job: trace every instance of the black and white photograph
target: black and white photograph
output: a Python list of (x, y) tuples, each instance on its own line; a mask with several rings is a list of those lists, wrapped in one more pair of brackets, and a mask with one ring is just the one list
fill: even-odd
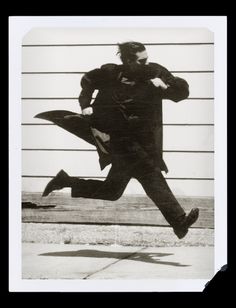
[(29, 17), (20, 17), (10, 17), (10, 49), (9, 59), (10, 85), (9, 89), (10, 131), (10, 167), (9, 222), (10, 226), (9, 261), (10, 291), (75, 291), (118, 291), (202, 291), (204, 287), (226, 263), (227, 228), (226, 171), (226, 17), (155, 16), (129, 17), (81, 17)]

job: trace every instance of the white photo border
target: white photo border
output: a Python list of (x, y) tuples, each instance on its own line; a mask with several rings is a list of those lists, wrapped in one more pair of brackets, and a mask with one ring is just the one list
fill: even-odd
[(21, 103), (21, 50), (22, 40), (26, 33), (35, 27), (51, 27), (92, 28), (97, 27), (106, 28), (127, 27), (132, 28), (136, 27), (151, 28), (163, 27), (168, 28), (181, 27), (206, 28), (214, 33), (214, 89), (215, 93), (214, 108), (214, 130), (215, 138), (214, 142), (215, 148), (214, 164), (215, 180), (214, 188), (215, 194), (215, 246), (214, 250), (215, 260), (215, 273), (220, 270), (223, 265), (227, 264), (227, 16), (85, 16), (41, 16), (23, 16), (21, 17), (9, 17), (9, 292), (52, 292), (56, 291), (65, 292), (108, 292), (112, 291), (127, 292), (133, 291), (144, 292), (202, 291), (208, 281), (199, 279), (177, 280), (125, 280), (121, 281), (109, 280), (84, 281), (80, 280), (24, 280), (21, 276), (22, 265), (21, 261)]

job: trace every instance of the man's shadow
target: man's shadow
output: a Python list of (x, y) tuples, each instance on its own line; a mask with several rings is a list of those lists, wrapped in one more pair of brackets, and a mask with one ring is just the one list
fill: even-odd
[(132, 253), (128, 252), (117, 252), (105, 251), (86, 249), (87, 250), (69, 251), (52, 252), (40, 254), (40, 256), (66, 257), (77, 257), (100, 258), (112, 258), (121, 260), (123, 259), (127, 259), (135, 261), (150, 263), (180, 267), (186, 267), (191, 265), (180, 264), (179, 262), (176, 262), (160, 261), (159, 257), (164, 257), (166, 256), (173, 255), (173, 253), (154, 253), (136, 252)]

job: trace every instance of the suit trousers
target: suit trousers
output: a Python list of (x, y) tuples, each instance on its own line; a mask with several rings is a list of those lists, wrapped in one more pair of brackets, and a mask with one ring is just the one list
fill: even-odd
[(120, 153), (113, 153), (112, 158), (112, 165), (106, 178), (104, 181), (100, 180), (94, 180), (90, 179), (86, 180), (75, 177), (71, 178), (71, 193), (72, 197), (79, 197), (115, 201), (121, 197), (131, 178), (137, 179), (142, 186), (147, 195), (155, 204), (159, 209), (169, 224), (173, 227), (178, 226), (179, 222), (184, 218), (185, 212), (173, 194), (166, 181), (159, 167), (154, 162), (150, 155), (140, 149), (138, 144), (133, 143), (129, 149), (129, 151), (123, 151), (121, 147)]

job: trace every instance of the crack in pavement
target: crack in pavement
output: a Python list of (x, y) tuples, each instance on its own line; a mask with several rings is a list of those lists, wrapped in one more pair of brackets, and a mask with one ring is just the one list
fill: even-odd
[(113, 265), (119, 262), (129, 258), (133, 255), (135, 255), (137, 253), (141, 252), (141, 251), (146, 249), (148, 247), (144, 247), (136, 251), (131, 253), (132, 254), (128, 254), (128, 255), (113, 262), (96, 271), (92, 273), (87, 275), (88, 276), (83, 277), (84, 280), (88, 279), (92, 276), (98, 273), (103, 271)]

